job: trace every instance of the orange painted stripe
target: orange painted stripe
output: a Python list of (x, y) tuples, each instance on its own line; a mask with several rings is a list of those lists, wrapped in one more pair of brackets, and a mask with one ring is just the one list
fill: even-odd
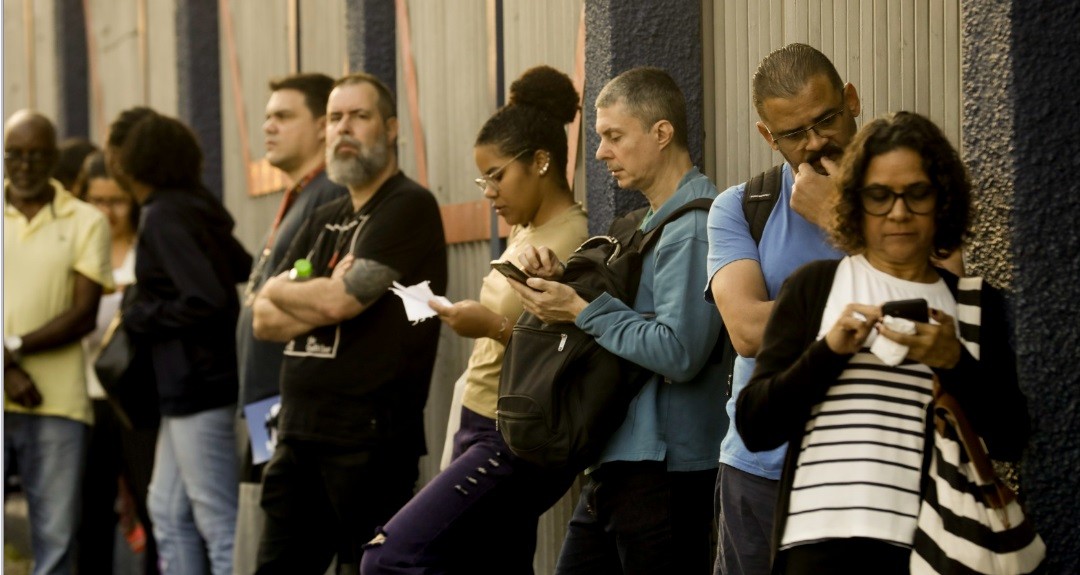
[(234, 114), (236, 118), (240, 145), (241, 165), (248, 169), (240, 170), (244, 180), (244, 187), (250, 194), (254, 193), (249, 172), (253, 163), (247, 122), (246, 109), (241, 78), (230, 0), (219, 0), (219, 15), (221, 26), (225, 35), (225, 41), (228, 53), (228, 60), (231, 82), (231, 90), (233, 98)]
[(404, 68), (408, 103), (413, 134), (412, 136), (416, 159), (417, 180), (424, 187), (429, 187), (426, 157), (426, 150), (421, 123), (418, 100), (418, 84), (411, 39), (411, 31), (406, 0), (396, 0), (397, 27), (401, 46), (402, 62)]
[[(491, 209), (489, 202), (485, 200), (474, 201), (440, 206), (446, 239), (446, 243), (450, 245), (477, 241), (486, 241), (491, 239), (490, 222)], [(500, 217), (499, 222), (499, 237), (508, 237), (510, 227)]]
[(101, 79), (97, 49), (97, 40), (93, 30), (92, 17), (89, 0), (82, 0), (84, 15), (84, 22), (86, 35), (88, 70), (90, 85), (90, 100), (92, 115), (99, 137), (104, 141), (107, 137), (107, 126), (103, 108), (103, 84)]
[(576, 44), (573, 84), (579, 96), (578, 109), (574, 119), (570, 124), (568, 135), (568, 158), (566, 178), (572, 191), (574, 186), (574, 178), (581, 132), (582, 108), (584, 96), (583, 92), (585, 77), (585, 13), (583, 5)]

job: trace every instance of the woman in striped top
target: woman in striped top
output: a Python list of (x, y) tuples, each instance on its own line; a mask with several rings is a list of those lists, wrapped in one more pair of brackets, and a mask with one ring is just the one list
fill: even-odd
[[(958, 399), (995, 459), (1018, 460), (1030, 432), (1025, 400), (1017, 386), (1015, 356), (1009, 345), (1004, 303), (998, 292), (984, 285), (980, 291), (965, 292), (955, 275), (933, 266), (931, 258), (960, 248), (969, 221), (970, 185), (960, 158), (938, 127), (917, 113), (898, 112), (865, 125), (848, 148), (839, 175), (834, 241), (850, 255), (841, 260), (812, 262), (791, 276), (777, 298), (750, 383), (737, 400), (737, 427), (750, 451), (768, 450), (791, 442), (780, 489), (774, 538), (773, 573), (907, 573), (919, 506), (926, 412), (935, 374), (943, 387)], [(883, 325), (882, 303), (917, 298), (928, 302), (930, 322), (914, 322), (915, 333), (908, 336)], [(884, 337), (909, 348), (898, 366), (869, 351), (875, 337)]]

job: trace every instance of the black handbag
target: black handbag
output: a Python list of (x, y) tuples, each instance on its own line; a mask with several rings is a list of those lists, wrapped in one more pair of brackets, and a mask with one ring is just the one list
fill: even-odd
[(118, 312), (105, 333), (101, 347), (94, 363), (94, 369), (110, 403), (122, 424), (129, 429), (143, 429), (156, 427), (160, 419), (156, 382), (149, 350), (140, 350), (131, 339), (122, 322), (122, 312)]

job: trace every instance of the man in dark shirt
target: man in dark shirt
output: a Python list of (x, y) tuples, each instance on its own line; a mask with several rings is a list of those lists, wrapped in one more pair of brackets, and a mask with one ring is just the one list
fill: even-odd
[[(253, 302), (258, 291), (280, 264), (302, 223), (321, 205), (348, 195), (345, 188), (330, 181), (325, 174), (325, 148), (326, 102), (334, 80), (323, 74), (305, 72), (269, 82), (271, 94), (267, 104), (263, 128), (267, 162), (282, 171), (290, 183), (284, 191), (276, 214), (262, 242), (246, 287), (236, 334), (240, 389), (240, 405), (244, 406), (278, 395), (283, 343), (256, 340), (253, 331)], [(264, 463), (254, 464), (250, 446), (243, 457), (233, 565), (238, 573), (251, 573), (254, 569), (258, 543), (264, 521), (259, 503)], [(262, 426), (264, 421), (250, 422)]]
[(264, 475), (262, 506), (268, 518), (259, 549), (259, 573), (317, 573), (325, 569), (336, 552), (341, 572), (357, 572), (363, 544), (412, 494), (419, 456), (424, 452), (422, 416), (435, 357), (439, 323), (409, 324), (401, 301), (386, 291), (396, 281), (410, 286), (427, 280), (435, 294), (446, 291), (446, 250), (439, 208), (431, 193), (400, 173), (396, 150), (398, 126), (392, 94), (376, 77), (360, 73), (338, 79), (327, 103), (327, 169), (331, 179), (348, 187), (350, 196), (323, 206), (304, 225), (284, 258), (283, 270), (300, 257), (312, 262), (312, 280), (292, 281), (284, 272), (267, 281), (254, 303), (255, 337), (286, 343), (281, 382), (282, 405), (279, 417), (279, 443)]

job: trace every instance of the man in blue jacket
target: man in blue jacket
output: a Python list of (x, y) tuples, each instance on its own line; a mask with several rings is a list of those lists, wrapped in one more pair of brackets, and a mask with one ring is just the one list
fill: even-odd
[[(645, 254), (636, 300), (625, 303), (605, 293), (588, 303), (566, 284), (537, 278), (527, 280), (529, 288), (511, 281), (526, 309), (548, 323), (573, 322), (611, 352), (656, 373), (630, 405), (626, 418), (588, 472), (589, 477), (571, 521), (556, 572), (560, 574), (627, 572), (695, 574), (709, 572), (712, 534), (711, 498), (721, 438), (728, 422), (723, 407), (723, 383), (718, 364), (708, 362), (721, 328), (719, 315), (699, 296), (696, 287), (705, 270), (707, 251), (705, 210), (691, 210), (665, 226), (661, 236)], [(621, 189), (639, 190), (650, 203), (642, 228), (647, 233), (675, 209), (695, 199), (716, 197), (716, 187), (692, 164), (688, 150), (685, 98), (668, 73), (655, 68), (636, 68), (619, 75), (605, 86), (598, 97), (596, 129), (602, 139), (595, 157), (604, 162)], [(543, 248), (523, 253), (520, 261), (530, 273), (550, 278), (560, 276), (561, 266), (550, 252)]]

